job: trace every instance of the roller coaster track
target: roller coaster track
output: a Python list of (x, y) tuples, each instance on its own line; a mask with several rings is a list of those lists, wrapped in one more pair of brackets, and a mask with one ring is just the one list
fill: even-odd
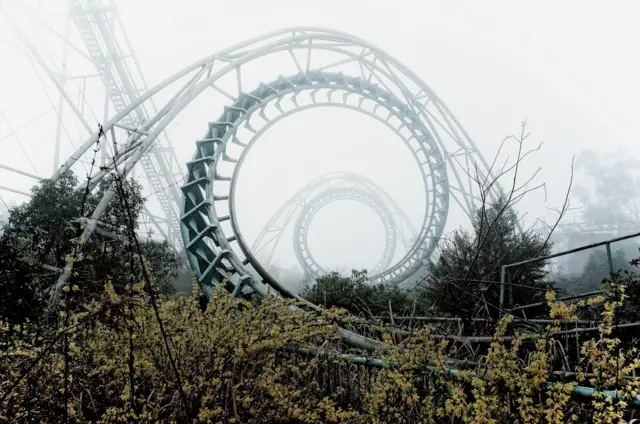
[[(86, 76), (71, 76), (63, 59), (62, 72), (59, 76), (53, 66), (46, 61), (43, 54), (21, 26), (15, 12), (19, 10), (24, 15), (34, 21), (38, 28), (42, 27), (54, 35), (63, 38), (65, 51), (70, 47), (94, 66), (100, 79), (105, 90), (105, 120), (110, 106), (116, 113), (124, 110), (143, 92), (147, 91), (147, 86), (119, 17), (117, 8), (112, 0), (67, 0), (66, 4), (69, 17), (77, 29), (84, 49), (75, 45), (55, 31), (37, 12), (28, 7), (26, 3), (19, 2), (8, 5), (0, 4), (0, 12), (14, 30), (24, 48), (24, 52), (34, 66), (38, 66), (45, 74), (58, 92), (60, 97), (58, 106), (54, 110), (58, 117), (54, 154), (54, 168), (58, 165), (63, 104), (73, 112), (79, 124), (90, 134), (97, 126), (90, 123), (97, 118), (85, 98)], [(148, 178), (150, 195), (159, 203), (162, 217), (151, 214), (146, 207), (143, 213), (148, 219), (174, 247), (182, 243), (179, 216), (181, 194), (177, 187), (181, 181), (181, 175), (175, 172), (181, 167), (169, 138), (163, 131), (152, 149), (139, 161)], [(132, 113), (128, 113), (116, 125), (126, 133), (134, 132), (158, 110), (151, 98)], [(79, 77), (83, 82), (77, 102), (65, 88), (65, 81)], [(107, 140), (102, 140), (100, 148), (104, 154), (101, 166), (107, 165)], [(17, 169), (8, 169), (12, 172), (32, 177)], [(85, 115), (87, 107), (94, 116), (88, 119)], [(54, 174), (54, 180), (65, 170), (58, 169)], [(79, 150), (73, 154), (81, 154), (86, 150)]]
[[(252, 292), (262, 296), (275, 292), (286, 297), (297, 297), (273, 278), (252, 252), (245, 240), (236, 218), (235, 192), (238, 175), (248, 152), (261, 134), (274, 124), (303, 110), (319, 107), (337, 107), (359, 111), (394, 129), (402, 145), (409, 149), (419, 169), (426, 196), (424, 220), (417, 229), (416, 240), (403, 258), (379, 274), (382, 280), (402, 280), (418, 272), (442, 235), (452, 199), (470, 217), (474, 213), (478, 189), (471, 180), (471, 175), (488, 176), (490, 168), (467, 134), (437, 95), (416, 75), (390, 55), (366, 41), (346, 33), (318, 28), (290, 28), (257, 37), (206, 57), (174, 74), (138, 96), (101, 126), (104, 132), (94, 132), (60, 168), (54, 178), (74, 166), (81, 154), (100, 141), (101, 137), (123, 138), (124, 149), (114, 154), (112, 160), (126, 176), (135, 164), (150, 154), (158, 138), (169, 124), (195, 99), (210, 90), (227, 98), (229, 102), (217, 119), (210, 121), (202, 138), (196, 141), (196, 152), (187, 165), (180, 219), (183, 239), (189, 260), (206, 295), (210, 295), (213, 287), (222, 283), (235, 295)], [(244, 89), (249, 83), (243, 76), (243, 69), (285, 54), (290, 59), (278, 75), (265, 75), (268, 82)], [(152, 96), (177, 83), (180, 87), (163, 106), (145, 120), (131, 121)], [(100, 217), (115, 195), (115, 187), (111, 187), (96, 207), (81, 237), (84, 241), (91, 236)], [(52, 300), (67, 282), (72, 270), (68, 263), (51, 293)], [(100, 181), (110, 170), (101, 170), (92, 175), (92, 181)], [(222, 88), (223, 78), (235, 80), (231, 88)], [(370, 345), (355, 335), (347, 335), (348, 340)], [(137, 127), (123, 135), (121, 129), (135, 122)], [(489, 196), (499, 196), (500, 187), (495, 185)]]
[[(68, 9), (73, 22), (77, 28), (87, 51), (101, 78), (112, 105), (116, 112), (124, 110), (146, 87), (137, 86), (131, 69), (126, 60), (127, 55), (114, 36), (114, 28), (118, 23), (117, 10), (111, 1), (104, 3), (100, 0), (68, 0)], [(168, 222), (170, 231), (167, 235), (170, 241), (175, 237), (180, 237), (180, 225), (177, 208), (180, 203), (180, 195), (176, 187), (175, 179), (170, 170), (172, 162), (178, 163), (169, 140), (165, 138), (165, 149), (153, 148), (150, 153), (142, 157), (140, 161), (149, 180), (151, 190), (157, 198)], [(153, 104), (141, 106), (122, 120), (121, 124), (129, 128), (137, 128), (148, 119), (147, 107), (153, 107)], [(140, 75), (139, 80), (144, 81)]]
[[(414, 226), (401, 208), (393, 198), (369, 178), (358, 174), (343, 171), (328, 173), (315, 178), (295, 193), (271, 216), (258, 235), (251, 247), (251, 251), (268, 270), (271, 266), (275, 250), (286, 228), (293, 222), (298, 231), (294, 231), (293, 248), (299, 263), (309, 278), (316, 278), (321, 275), (323, 270), (313, 257), (306, 244), (308, 226), (313, 216), (309, 216), (309, 209), (313, 208), (316, 212), (325, 205), (337, 200), (348, 199), (359, 201), (372, 208), (381, 220), (385, 228), (385, 247), (382, 257), (377, 265), (371, 269), (371, 274), (376, 275), (388, 269), (395, 254), (397, 240), (407, 252), (413, 245), (418, 235)], [(336, 194), (335, 190), (346, 190), (351, 193)], [(383, 282), (374, 277), (372, 282)]]
[[(298, 298), (270, 275), (267, 269), (273, 255), (273, 246), (283, 234), (279, 220), (290, 222), (297, 211), (293, 241), (299, 259), (313, 276), (321, 274), (321, 268), (311, 256), (306, 239), (306, 231), (315, 213), (328, 203), (342, 199), (359, 200), (376, 210), (385, 224), (386, 247), (371, 282), (400, 283), (421, 270), (436, 248), (444, 229), (452, 199), (471, 218), (479, 197), (470, 176), (490, 177), (490, 169), (473, 142), (446, 106), (421, 79), (398, 61), (374, 45), (349, 34), (318, 28), (290, 28), (257, 37), (206, 57), (172, 75), (150, 89), (135, 85), (124, 63), (127, 54), (111, 43), (110, 24), (117, 18), (114, 7), (104, 7), (99, 0), (69, 0), (69, 6), (91, 60), (95, 63), (116, 113), (85, 141), (52, 176), (54, 180), (72, 168), (86, 151), (109, 137), (125, 147), (109, 158), (125, 176), (141, 161), (173, 232), (180, 230), (188, 257), (204, 293), (210, 297), (213, 287), (224, 284), (234, 297), (248, 292), (267, 297), (272, 287), (282, 297)], [(245, 241), (236, 217), (235, 191), (239, 173), (245, 157), (262, 133), (279, 121), (300, 111), (317, 107), (335, 107), (357, 110), (389, 126), (412, 154), (420, 171), (426, 194), (425, 217), (416, 230), (391, 197), (365, 178), (346, 173), (321, 176), (303, 188), (284, 204), (270, 220), (251, 247)], [(210, 89), (230, 101), (219, 118), (210, 122), (204, 136), (196, 142), (196, 152), (187, 165), (182, 194), (176, 193), (171, 166), (176, 160), (170, 148), (158, 148), (159, 139), (166, 138), (165, 129), (192, 101)], [(265, 82), (245, 90), (242, 67), (283, 53), (292, 59), (279, 76), (265, 74)], [(88, 219), (79, 246), (99, 230), (97, 223), (116, 193), (111, 186)], [(354, 347), (372, 350), (386, 347), (379, 342), (340, 328), (341, 339)], [(154, 107), (150, 98), (176, 83), (181, 86), (160, 109)], [(50, 295), (53, 301), (68, 282), (73, 258), (70, 258)], [(341, 355), (352, 362), (376, 366), (389, 366), (379, 359)], [(406, 246), (408, 252), (394, 264), (391, 259), (397, 238)], [(89, 178), (95, 186), (114, 169), (105, 166)], [(572, 392), (593, 397), (596, 389), (575, 385)], [(221, 80), (229, 76), (236, 79), (235, 89), (222, 89)], [(489, 196), (496, 199), (502, 189), (495, 183)], [(331, 52), (334, 58), (316, 57), (318, 52)], [(605, 396), (617, 397), (617, 393), (604, 391)], [(640, 397), (635, 396), (634, 405), (640, 405)], [(639, 323), (629, 323), (627, 327), (637, 327)], [(308, 352), (316, 357), (324, 352)], [(449, 368), (450, 375), (459, 371)]]

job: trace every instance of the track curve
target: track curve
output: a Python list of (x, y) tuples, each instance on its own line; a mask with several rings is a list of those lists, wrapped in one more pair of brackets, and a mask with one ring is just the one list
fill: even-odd
[[(392, 273), (391, 278), (398, 278), (411, 268), (420, 268), (424, 253), (436, 243), (444, 228), (450, 201), (456, 202), (467, 216), (473, 216), (474, 205), (480, 198), (479, 189), (468, 176), (475, 175), (481, 179), (492, 175), (491, 168), (453, 114), (428, 85), (401, 62), (373, 44), (347, 33), (318, 27), (295, 27), (274, 31), (234, 45), (203, 58), (171, 75), (134, 99), (85, 140), (53, 175), (54, 181), (72, 167), (107, 134), (127, 147), (115, 152), (111, 162), (91, 176), (91, 181), (97, 183), (117, 167), (125, 176), (145, 157), (150, 156), (159, 136), (194, 100), (212, 89), (218, 94), (228, 98), (237, 110), (227, 108), (224, 118), (211, 124), (218, 127), (199, 142), (199, 152), (188, 166), (189, 179), (183, 188), (181, 231), (188, 258), (199, 279), (209, 288), (225, 280), (232, 290), (247, 284), (260, 294), (266, 294), (267, 284), (283, 296), (296, 297), (273, 279), (247, 247), (237, 223), (232, 218), (235, 214), (231, 193), (239, 166), (231, 174), (217, 171), (220, 163), (241, 162), (243, 158), (230, 152), (231, 143), (216, 136), (241, 123), (248, 131), (258, 117), (271, 121), (262, 108), (273, 89), (282, 92), (288, 85), (293, 99), (298, 99), (300, 92), (296, 77), (311, 81), (308, 92), (327, 96), (322, 102), (312, 99), (310, 103), (357, 109), (364, 104), (372, 107), (367, 113), (399, 131), (422, 166), (432, 166), (426, 177), (429, 207), (429, 225), (418, 228), (418, 241), (404, 264)], [(281, 72), (291, 78), (280, 77), (273, 86), (260, 85), (261, 92), (248, 92), (243, 88), (255, 84), (244, 72), (245, 67), (280, 57)], [(116, 189), (112, 184), (98, 204), (81, 236), (85, 242), (95, 230), (95, 225), (114, 198)], [(148, 119), (131, 128), (132, 117), (147, 106), (155, 95), (162, 92), (168, 94), (166, 102)], [(67, 284), (72, 265), (69, 260), (51, 293), (52, 298)], [(238, 113), (253, 117), (248, 125), (242, 120), (226, 120)], [(335, 85), (344, 84), (341, 103), (335, 100)], [(500, 195), (500, 186), (491, 187), (488, 197), (493, 200)], [(254, 101), (250, 115), (244, 113), (242, 103)], [(267, 78), (272, 67), (257, 66), (257, 70)], [(375, 103), (397, 104), (389, 110)], [(430, 245), (420, 244), (430, 238)], [(325, 84), (320, 91), (314, 86)], [(324, 82), (314, 81), (318, 75)], [(231, 85), (221, 88), (230, 79)], [(209, 140), (218, 146), (209, 146)], [(358, 80), (355, 86), (349, 83)]]
[[(399, 282), (412, 275), (425, 264), (441, 235), (448, 210), (448, 202), (441, 201), (448, 193), (445, 160), (427, 127), (411, 109), (392, 94), (359, 78), (325, 72), (312, 72), (279, 79), (240, 96), (217, 121), (210, 123), (205, 137), (197, 141), (197, 150), (192, 161), (186, 163), (189, 171), (183, 190), (185, 194), (183, 236), (202, 285), (215, 286), (231, 272), (236, 275), (237, 283), (253, 278), (246, 266), (250, 263), (259, 276), (265, 278), (268, 273), (251, 254), (238, 226), (235, 214), (235, 190), (238, 174), (244, 159), (263, 130), (284, 117), (304, 108), (299, 105), (301, 93), (309, 95), (308, 107), (316, 107), (320, 104), (347, 106), (374, 116), (379, 109), (383, 109), (388, 121), (393, 117), (397, 123), (396, 132), (411, 151), (421, 171), (428, 201), (428, 209), (415, 243), (402, 260), (378, 276), (377, 282)], [(220, 174), (217, 167), (223, 162), (233, 167), (233, 176)], [(228, 202), (229, 213), (222, 215), (217, 212), (218, 201)], [(240, 140), (237, 131), (241, 127), (253, 134), (248, 141)], [(239, 157), (234, 158), (226, 152), (231, 144), (242, 149)], [(265, 109), (271, 103), (277, 112), (277, 117), (273, 119), (267, 116)], [(293, 109), (286, 111), (281, 100), (290, 95)], [(217, 247), (218, 252), (202, 250), (207, 240)], [(230, 221), (231, 233), (225, 233), (220, 223)], [(229, 191), (220, 195), (217, 187), (229, 183)], [(349, 106), (349, 96), (357, 97), (357, 106)], [(236, 242), (240, 251), (231, 247), (231, 242)], [(259, 115), (261, 123), (251, 118), (255, 115)], [(206, 212), (209, 220), (204, 219), (201, 210)], [(264, 128), (260, 131), (254, 127), (261, 124)], [(325, 96), (322, 101), (317, 100), (320, 95)]]
[(312, 199), (304, 206), (295, 223), (293, 234), (293, 245), (297, 260), (302, 267), (307, 277), (314, 279), (319, 278), (327, 272), (314, 258), (308, 245), (308, 234), (309, 226), (316, 213), (324, 207), (333, 202), (343, 200), (354, 200), (370, 207), (378, 216), (382, 222), (385, 230), (385, 244), (382, 256), (377, 263), (371, 270), (373, 280), (377, 279), (377, 275), (382, 273), (388, 269), (392, 262), (396, 247), (396, 225), (391, 212), (387, 207), (383, 199), (373, 193), (359, 189), (344, 187), (337, 187), (326, 190)]
[[(236, 295), (247, 287), (261, 295), (267, 295), (269, 286), (282, 296), (300, 298), (275, 280), (250, 251), (235, 220), (234, 183), (249, 142), (244, 142), (235, 134), (239, 124), (250, 132), (257, 116), (271, 123), (263, 107), (271, 99), (278, 110), (276, 91), (283, 94), (288, 88), (292, 99), (297, 99), (305, 83), (314, 108), (320, 104), (358, 109), (364, 104), (373, 105), (368, 114), (396, 129), (426, 172), (423, 177), (428, 199), (426, 224), (420, 226), (416, 243), (404, 260), (390, 274), (390, 278), (398, 278), (422, 266), (426, 253), (433, 249), (444, 229), (451, 199), (457, 203), (466, 216), (473, 217), (476, 203), (487, 197), (492, 201), (500, 197), (501, 189), (496, 183), (486, 194), (472, 180), (472, 174), (480, 179), (495, 177), (491, 168), (467, 133), (449, 109), (428, 85), (405, 65), (375, 45), (348, 33), (317, 27), (295, 27), (278, 30), (244, 41), (203, 58), (181, 69), (131, 100), (125, 107), (105, 122), (73, 152), (51, 177), (55, 181), (73, 167), (101, 141), (117, 142), (124, 147), (113, 152), (108, 162), (88, 178), (94, 186), (115, 170), (125, 177), (145, 158), (153, 158), (157, 140), (171, 123), (196, 99), (212, 89), (230, 100), (233, 106), (226, 109), (223, 118), (212, 123), (205, 137), (197, 142), (197, 153), (187, 166), (187, 183), (182, 187), (183, 197), (179, 205), (181, 234), (188, 258), (206, 295), (210, 295), (213, 285), (223, 283)], [(248, 94), (243, 87), (255, 84), (242, 70), (256, 63), (277, 58), (282, 73), (293, 77), (280, 77), (273, 86), (263, 85)], [(79, 238), (79, 246), (91, 237), (100, 219), (116, 196), (116, 186), (112, 182), (96, 206)], [(73, 270), (73, 261), (69, 258), (56, 283), (49, 292), (50, 302), (54, 302), (68, 282)], [(379, 343), (341, 329), (342, 338), (351, 344), (368, 348), (379, 347)], [(149, 107), (158, 93), (166, 94), (161, 106), (145, 120), (136, 120), (136, 116)], [(220, 163), (233, 164), (231, 174), (218, 171)], [(258, 71), (269, 80), (276, 75), (267, 76), (271, 67), (257, 66)], [(331, 96), (342, 84), (342, 103)], [(230, 150), (232, 145), (241, 147), (242, 153), (234, 156)], [(322, 102), (314, 99), (319, 93), (327, 96)], [(226, 89), (221, 86), (225, 79), (232, 82)], [(362, 99), (350, 104), (352, 98)]]
[[(413, 246), (418, 234), (414, 226), (403, 210), (393, 198), (371, 179), (356, 173), (344, 171), (335, 171), (318, 176), (299, 189), (287, 200), (281, 206), (268, 220), (259, 233), (251, 247), (251, 251), (267, 269), (271, 269), (271, 263), (276, 249), (286, 228), (295, 224), (305, 206), (328, 191), (339, 188), (356, 189), (367, 193), (380, 200), (391, 214), (394, 225), (396, 240), (402, 245), (405, 253)], [(293, 240), (293, 246), (295, 252), (297, 242)]]

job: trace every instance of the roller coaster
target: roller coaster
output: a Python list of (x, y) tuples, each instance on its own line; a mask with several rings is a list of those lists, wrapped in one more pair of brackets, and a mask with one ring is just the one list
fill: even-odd
[[(284, 227), (293, 224), (293, 246), (296, 258), (308, 278), (317, 278), (327, 271), (313, 256), (308, 243), (308, 227), (319, 210), (330, 203), (346, 199), (360, 202), (373, 210), (384, 224), (385, 250), (368, 277), (371, 283), (403, 284), (422, 275), (440, 240), (453, 202), (470, 218), (479, 199), (478, 188), (469, 176), (490, 177), (490, 167), (448, 107), (421, 78), (387, 52), (361, 38), (340, 31), (310, 27), (289, 28), (262, 35), (214, 53), (187, 66), (150, 88), (136, 83), (135, 71), (126, 59), (134, 54), (114, 36), (118, 15), (114, 4), (97, 0), (67, 1), (68, 10), (107, 93), (115, 113), (101, 123), (50, 176), (53, 181), (75, 166), (95, 147), (107, 156), (88, 180), (92, 188), (114, 170), (128, 176), (137, 165), (142, 165), (164, 217), (159, 217), (147, 210), (145, 215), (173, 245), (182, 244), (201, 287), (208, 297), (214, 287), (224, 282), (234, 296), (251, 293), (263, 295), (272, 290), (286, 297), (296, 297), (269, 273), (275, 245), (281, 240)], [(293, 194), (269, 220), (252, 245), (247, 242), (237, 219), (236, 190), (241, 167), (256, 141), (273, 125), (302, 111), (323, 106), (358, 111), (390, 128), (415, 161), (425, 194), (423, 221), (415, 228), (392, 197), (367, 177), (346, 171), (321, 175)], [(205, 126), (203, 136), (195, 141), (195, 152), (179, 178), (166, 128), (198, 97), (212, 94), (228, 102)], [(49, 75), (61, 94), (61, 100), (90, 128), (34, 44), (30, 42), (12, 11), (4, 7), (3, 14), (19, 36), (30, 58)], [(93, 212), (81, 238), (87, 241), (116, 192), (111, 186)], [(262, 82), (256, 83), (246, 76), (246, 69), (265, 69), (270, 60), (279, 64), (279, 74), (263, 71)], [(52, 293), (56, 293), (68, 280), (71, 268), (68, 263)], [(495, 184), (488, 195), (495, 198), (502, 190)], [(405, 253), (396, 259), (397, 243), (404, 245)], [(156, 108), (154, 101), (162, 97), (169, 99)]]
[[(233, 297), (254, 294), (265, 297), (273, 293), (307, 303), (270, 274), (276, 246), (282, 241), (285, 228), (293, 226), (292, 247), (306, 278), (317, 279), (327, 272), (312, 254), (308, 239), (310, 224), (319, 211), (331, 203), (346, 200), (358, 201), (373, 210), (384, 226), (384, 250), (368, 277), (371, 284), (405, 285), (423, 277), (428, 263), (439, 247), (450, 211), (456, 207), (471, 219), (480, 200), (496, 200), (503, 191), (496, 182), (482, 196), (472, 176), (481, 179), (493, 178), (490, 166), (448, 107), (422, 79), (394, 57), (368, 41), (347, 33), (318, 27), (288, 28), (261, 35), (208, 55), (170, 75), (157, 84), (148, 88), (112, 0), (67, 0), (67, 10), (84, 46), (80, 48), (42, 20), (37, 25), (51, 32), (92, 64), (97, 74), (79, 77), (56, 72), (32, 41), (12, 9), (0, 2), (0, 13), (15, 32), (29, 60), (46, 76), (59, 94), (58, 106), (51, 105), (61, 123), (62, 107), (68, 107), (88, 135), (61, 163), (60, 134), (66, 130), (60, 122), (56, 130), (53, 181), (77, 167), (92, 151), (101, 153), (100, 165), (87, 179), (90, 190), (114, 172), (127, 177), (140, 167), (148, 178), (148, 189), (161, 214), (146, 208), (142, 218), (175, 247), (183, 247), (203, 293), (209, 298), (216, 286), (224, 285)], [(238, 221), (237, 188), (241, 168), (254, 145), (275, 124), (305, 110), (327, 107), (357, 111), (387, 126), (396, 135), (398, 148), (407, 148), (420, 172), (420, 185), (425, 194), (423, 220), (415, 227), (392, 196), (366, 176), (348, 170), (320, 175), (303, 186), (270, 217), (253, 243), (249, 244)], [(167, 129), (197, 99), (211, 94), (227, 104), (215, 111), (210, 121), (202, 123), (203, 135), (196, 140), (193, 157), (183, 166), (175, 154)], [(84, 84), (80, 90), (81, 101), (74, 100), (64, 84), (77, 78), (83, 81), (95, 76), (105, 89), (103, 119), (96, 129), (86, 117)], [(117, 193), (114, 181), (94, 209), (80, 237), (78, 247), (96, 232), (103, 214)], [(387, 349), (383, 343), (343, 328), (338, 328), (341, 339), (349, 346), (368, 350)], [(73, 258), (69, 259), (49, 295), (53, 302), (71, 278)], [(44, 177), (7, 165), (0, 164), (0, 170), (39, 181)], [(379, 359), (348, 356), (351, 363), (383, 367)], [(492, 337), (462, 337), (439, 335), (455, 341), (490, 343)], [(595, 389), (576, 386), (574, 392), (592, 397)], [(37, 18), (32, 9), (12, 4), (32, 20)], [(26, 196), (25, 191), (1, 184), (0, 189)], [(248, 68), (260, 74), (260, 82), (249, 76)], [(426, 320), (453, 320), (457, 318), (422, 317)], [(278, 73), (269, 72), (270, 64), (278, 63)], [(636, 328), (640, 323), (629, 323), (619, 328)], [(534, 304), (516, 307), (512, 311), (538, 305)], [(557, 332), (558, 337), (567, 335), (570, 330)], [(405, 253), (396, 255), (399, 243)], [(575, 329), (586, 333), (597, 328)]]

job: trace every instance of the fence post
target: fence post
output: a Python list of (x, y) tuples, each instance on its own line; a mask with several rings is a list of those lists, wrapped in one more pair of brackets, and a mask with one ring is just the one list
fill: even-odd
[(506, 265), (502, 265), (501, 268), (501, 272), (500, 293), (499, 305), (500, 309), (500, 316), (504, 315), (503, 314), (504, 308), (505, 288), (506, 282)]
[(608, 259), (609, 275), (611, 277), (613, 277), (614, 271), (613, 267), (612, 258), (611, 252), (610, 243), (606, 242), (607, 261)]

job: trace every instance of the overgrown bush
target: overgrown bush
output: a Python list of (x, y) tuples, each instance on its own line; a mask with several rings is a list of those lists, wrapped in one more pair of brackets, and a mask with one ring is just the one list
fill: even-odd
[[(43, 313), (45, 292), (56, 282), (69, 254), (73, 253), (80, 225), (78, 218), (85, 218), (96, 205), (115, 177), (111, 174), (102, 180), (96, 192), (87, 194), (77, 189), (78, 180), (73, 173), (65, 173), (56, 181), (44, 180), (32, 188), (30, 201), (9, 210), (9, 223), (0, 230), (0, 287), (6, 295), (0, 298), (0, 317), (15, 323), (26, 317), (37, 320)], [(124, 206), (119, 194), (98, 223), (99, 231), (82, 246), (82, 261), (75, 264), (75, 279), (85, 299), (101, 294), (108, 280), (117, 286), (129, 279), (129, 269), (126, 265), (131, 247), (127, 242), (137, 227), (137, 220), (145, 201), (141, 193), (141, 185), (133, 180), (126, 181), (122, 180), (120, 184), (127, 199), (128, 208)], [(192, 282), (190, 269), (186, 266), (186, 259), (180, 255), (165, 241), (160, 242), (150, 239), (140, 240), (141, 252), (151, 264), (152, 279), (161, 293), (170, 294), (176, 291), (176, 281), (180, 278), (183, 288), (185, 280)], [(133, 225), (128, 225), (128, 218), (133, 219)]]
[[(390, 334), (383, 335), (391, 350), (377, 353), (383, 367), (349, 365), (349, 356), (338, 356), (340, 346), (334, 320), (348, 320), (342, 311), (306, 312), (287, 301), (272, 297), (256, 303), (231, 298), (219, 288), (204, 313), (200, 308), (196, 296), (162, 300), (157, 304), (171, 351), (169, 356), (153, 309), (141, 283), (126, 287), (120, 294), (109, 284), (103, 296), (66, 317), (61, 311), (59, 326), (48, 334), (36, 333), (28, 324), (10, 328), (3, 324), (0, 338), (0, 420), (8, 422), (79, 422), (121, 423), (167, 422), (404, 423), (427, 422), (612, 423), (632, 417), (631, 404), (640, 389), (640, 381), (625, 378), (640, 367), (635, 350), (619, 349), (619, 340), (610, 335), (615, 311), (621, 306), (624, 293), (621, 287), (613, 285), (607, 298), (601, 297), (571, 307), (556, 301), (553, 293), (547, 294), (553, 320), (572, 319), (579, 307), (601, 307), (603, 323), (599, 337), (585, 341), (580, 348), (584, 359), (572, 380), (555, 380), (552, 368), (554, 353), (551, 332), (558, 328), (554, 324), (537, 333), (510, 333), (511, 317), (506, 317), (498, 326), (488, 352), (473, 366), (448, 361), (456, 353), (449, 341), (434, 338), (431, 328), (423, 328), (395, 346)], [(581, 383), (597, 390), (592, 398), (582, 399), (575, 392)], [(605, 395), (605, 389), (616, 391), (618, 399)]]
[(303, 291), (302, 296), (313, 303), (330, 308), (334, 307), (344, 309), (355, 315), (368, 316), (366, 317), (388, 315), (392, 312), (396, 315), (408, 315), (412, 313), (420, 313), (422, 305), (415, 302), (409, 292), (392, 285), (382, 284), (372, 284), (367, 281), (367, 272), (353, 270), (351, 276), (345, 277), (336, 272), (332, 272), (317, 279), (315, 283)]
[[(616, 309), (623, 305), (624, 287), (612, 284), (606, 299), (602, 296), (568, 306), (556, 300), (553, 291), (546, 294), (553, 322), (540, 333), (517, 333), (507, 336), (513, 317), (507, 315), (499, 324), (487, 353), (475, 367), (450, 369), (456, 365), (447, 365), (444, 358), (453, 353), (446, 341), (436, 342), (430, 336), (430, 329), (425, 329), (412, 336), (405, 349), (396, 350), (389, 358), (400, 364), (400, 368), (383, 370), (378, 377), (377, 383), (379, 388), (370, 394), (376, 403), (379, 422), (532, 423), (618, 423), (636, 416), (630, 405), (640, 406), (640, 380), (627, 378), (635, 375), (640, 366), (636, 348), (620, 349), (620, 339), (611, 336)], [(593, 307), (602, 304), (601, 315), (603, 320), (598, 337), (592, 338), (582, 343), (580, 350), (583, 360), (571, 378), (562, 380), (553, 371), (555, 353), (552, 333), (559, 330), (560, 320), (577, 319), (578, 308)], [(580, 394), (593, 394), (591, 399), (580, 398)], [(584, 389), (581, 384), (595, 388), (593, 392)]]
[[(12, 229), (1, 237), (7, 248), (0, 252), (2, 285), (11, 289), (0, 311), (9, 318), (0, 319), (0, 422), (23, 423), (152, 423), (232, 423), (491, 423), (615, 423), (634, 418), (640, 383), (635, 374), (640, 365), (632, 340), (614, 338), (613, 325), (621, 315), (634, 320), (636, 307), (624, 299), (637, 301), (638, 279), (632, 274), (623, 286), (610, 282), (606, 294), (569, 305), (556, 301), (553, 291), (545, 294), (553, 324), (533, 331), (531, 325), (515, 326), (511, 315), (500, 319), (488, 349), (471, 348), (468, 341), (442, 334), (429, 327), (413, 330), (387, 326), (350, 315), (343, 309), (310, 311), (295, 302), (271, 297), (252, 302), (232, 298), (219, 286), (205, 309), (197, 288), (191, 297), (154, 296), (174, 267), (165, 244), (148, 244), (139, 251), (132, 249), (133, 232), (114, 215), (105, 219), (108, 229), (130, 235), (129, 243), (86, 246), (82, 256), (73, 254), (74, 273), (63, 290), (60, 305), (49, 305), (45, 319), (32, 320), (32, 310), (7, 303), (22, 298), (45, 305), (37, 295), (44, 285), (32, 270), (47, 260), (62, 266), (61, 251), (73, 248), (75, 230), (63, 219), (52, 222), (61, 233), (37, 237), (49, 231), (46, 216), (53, 211), (51, 200), (40, 191), (33, 196), (43, 205), (26, 207), (16, 213)], [(366, 274), (356, 272), (348, 279), (333, 273), (308, 290), (307, 296), (319, 305), (340, 306), (363, 316), (416, 312), (410, 295), (394, 287), (367, 285)], [(584, 311), (600, 314), (602, 322), (596, 337), (582, 338), (578, 348), (581, 359), (572, 373), (553, 371), (561, 359), (556, 338), (560, 320), (571, 320)], [(341, 343), (338, 325), (369, 329), (387, 343), (380, 352), (365, 352)], [(487, 250), (477, 259), (491, 271), (497, 254), (513, 244), (509, 242)], [(545, 287), (538, 270), (524, 276), (531, 278), (538, 294)], [(108, 248), (113, 262), (99, 261)], [(76, 209), (75, 191), (66, 205)], [(61, 187), (45, 184), (44, 189), (56, 191)]]
[[(307, 384), (303, 377), (308, 373), (297, 371), (309, 363), (286, 362), (287, 352), (280, 353), (285, 346), (315, 347), (322, 341), (338, 337), (329, 320), (317, 314), (290, 309), (291, 302), (270, 298), (257, 305), (233, 299), (218, 289), (207, 310), (202, 312), (195, 297), (160, 301), (159, 310), (176, 368), (175, 373), (153, 310), (140, 283), (119, 294), (109, 284), (102, 299), (92, 302), (71, 316), (67, 327), (61, 325), (44, 340), (39, 340), (29, 326), (16, 327), (9, 338), (5, 325), (0, 361), (0, 394), (2, 401), (0, 420), (27, 422), (36, 418), (45, 422), (58, 422), (67, 413), (74, 422), (154, 422), (158, 420), (217, 422), (236, 419), (253, 422), (276, 421), (291, 413), (274, 399), (282, 390), (273, 391), (280, 385), (304, 391)], [(44, 355), (31, 372), (27, 372), (40, 355)], [(65, 348), (61, 334), (68, 338)], [(289, 396), (286, 402), (291, 402), (296, 396)]]

